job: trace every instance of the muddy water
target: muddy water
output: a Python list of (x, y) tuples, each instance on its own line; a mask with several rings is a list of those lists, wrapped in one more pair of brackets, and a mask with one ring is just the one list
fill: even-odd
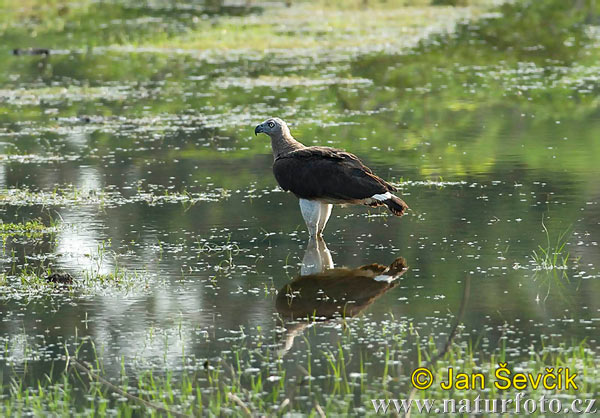
[[(376, 334), (381, 324), (413, 324), (425, 342), (431, 336), (442, 345), (461, 303), (466, 279), (471, 286), (464, 318), (466, 340), (476, 341), (482, 351), (493, 353), (508, 334), (514, 361), (528, 359), (530, 347), (582, 341), (597, 350), (600, 316), (599, 187), (600, 126), (597, 71), (598, 39), (593, 26), (564, 18), (560, 38), (526, 39), (513, 49), (497, 28), (527, 25), (508, 8), (505, 15), (458, 28), (453, 37), (433, 37), (405, 55), (366, 52), (346, 59), (323, 56), (208, 60), (184, 51), (127, 51), (105, 48), (59, 52), (48, 56), (4, 56), (0, 100), (0, 213), (4, 224), (36, 219), (53, 228), (39, 236), (7, 235), (0, 262), (6, 278), (0, 289), (0, 342), (7, 348), (0, 356), (4, 378), (15, 372), (40, 377), (84, 336), (90, 336), (102, 352), (108, 375), (119, 373), (121, 355), (141, 370), (154, 364), (180, 370), (182, 350), (201, 364), (243, 344), (265, 340), (279, 351), (293, 375), (295, 359), (304, 359), (308, 350), (336, 350), (341, 332), (337, 307), (326, 306), (313, 290), (304, 291), (323, 321), (308, 330), (277, 307), (278, 295), (316, 256), (321, 264), (352, 268), (374, 263), (386, 266), (403, 256), (409, 269), (392, 285), (370, 290), (341, 282), (341, 300), (355, 300), (356, 330), (378, 352), (386, 342)], [(295, 197), (276, 188), (268, 139), (253, 136), (254, 126), (272, 114), (284, 118), (299, 141), (344, 148), (358, 154), (377, 174), (396, 184), (412, 210), (401, 220), (382, 210), (355, 207), (335, 208), (319, 251), (309, 242)], [(48, 271), (69, 272), (76, 280), (69, 290), (30, 284), (25, 278)], [(533, 258), (550, 244), (552, 254), (561, 235), (567, 243), (557, 256), (559, 269), (548, 269)], [(415, 361), (413, 344), (401, 356), (408, 365)], [(321, 363), (314, 373), (327, 370)]]

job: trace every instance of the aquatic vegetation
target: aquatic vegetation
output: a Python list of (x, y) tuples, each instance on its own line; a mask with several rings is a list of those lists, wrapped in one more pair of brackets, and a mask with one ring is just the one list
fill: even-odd
[[(147, 413), (166, 413), (174, 416), (229, 413), (268, 414), (292, 412), (335, 414), (372, 414), (371, 399), (390, 399), (407, 392), (408, 380), (403, 366), (406, 342), (419, 336), (414, 330), (386, 321), (383, 334), (379, 334), (377, 351), (382, 357), (362, 348), (358, 357), (345, 348), (365, 331), (359, 320), (352, 320), (343, 335), (342, 342), (328, 350), (315, 351), (298, 363), (292, 372), (280, 365), (287, 361), (272, 355), (255, 340), (250, 345), (246, 339), (234, 344), (231, 350), (214, 359), (186, 358), (184, 349), (180, 354), (181, 365), (175, 370), (163, 367), (131, 367), (124, 357), (117, 358), (118, 379), (108, 380), (106, 370), (108, 366), (101, 357), (102, 346), (86, 338), (70, 343), (65, 356), (49, 375), (37, 382), (34, 389), (27, 386), (23, 378), (15, 377), (9, 389), (11, 396), (0, 402), (0, 412), (48, 414), (59, 407), (73, 412), (73, 400), (84, 393), (85, 402), (77, 407), (77, 411), (100, 408), (106, 412), (126, 414), (141, 410)], [(586, 370), (574, 380), (580, 390), (569, 389), (560, 393), (564, 399), (572, 399), (580, 393), (597, 393), (600, 381), (597, 371), (600, 358), (584, 341), (573, 343), (570, 348), (559, 342), (546, 341), (524, 361), (515, 361), (509, 358), (513, 345), (503, 336), (501, 345), (494, 354), (482, 354), (477, 342), (464, 337), (466, 333), (463, 329), (444, 355), (438, 358), (436, 344), (426, 337), (418, 354), (422, 358), (437, 359), (429, 365), (437, 382), (446, 382), (448, 368), (453, 367), (456, 373), (479, 373), (492, 383), (499, 363), (508, 363), (507, 371), (536, 374), (567, 367), (577, 371)], [(473, 399), (479, 391), (467, 392), (454, 389), (449, 392), (436, 384), (430, 390), (413, 392), (415, 398), (446, 399), (450, 396)], [(542, 395), (552, 396), (552, 391), (536, 391), (528, 388), (527, 396), (537, 399)], [(320, 363), (325, 365), (326, 375), (314, 375), (314, 368)], [(494, 398), (500, 395), (490, 384), (485, 397)], [(415, 368), (423, 363), (412, 361), (405, 366)], [(325, 391), (314, 391), (318, 380)], [(88, 361), (81, 358), (86, 351), (92, 356)], [(503, 395), (508, 396), (517, 392), (510, 390)]]
[[(210, 49), (252, 52), (258, 52), (267, 49), (297, 49), (297, 53), (310, 54), (309, 49), (335, 54), (338, 47), (352, 53), (370, 43), (369, 50), (411, 46), (415, 40), (433, 32), (450, 30), (457, 21), (481, 12), (490, 6), (490, 1), (465, 1), (470, 7), (443, 7), (444, 19), (435, 18), (442, 8), (421, 0), (373, 2), (366, 9), (361, 0), (349, 3), (292, 1), (289, 8), (283, 2), (264, 5), (211, 8), (209, 2), (192, 4), (162, 2), (151, 7), (141, 7), (134, 2), (122, 1), (114, 2), (109, 9), (90, 1), (70, 3), (68, 7), (51, 6), (39, 1), (31, 1), (29, 6), (18, 9), (7, 7), (11, 12), (2, 17), (4, 36), (22, 47), (35, 46), (26, 36), (28, 30), (33, 31), (40, 37), (54, 41), (57, 49), (110, 45), (133, 45), (147, 51), (156, 48)], [(80, 22), (77, 26), (70, 22)]]
[(28, 238), (40, 238), (44, 235), (54, 233), (60, 227), (60, 223), (53, 221), (50, 225), (46, 225), (39, 219), (32, 220), (20, 223), (8, 223), (0, 222), (0, 236), (4, 240), (9, 237), (15, 237), (22, 236)]
[(71, 185), (62, 187), (56, 187), (50, 192), (42, 190), (34, 191), (27, 188), (13, 188), (0, 190), (0, 206), (5, 205), (21, 206), (26, 205), (49, 205), (54, 206), (77, 205), (100, 205), (108, 207), (112, 207), (136, 203), (144, 203), (150, 206), (172, 203), (180, 203), (189, 207), (201, 201), (215, 201), (227, 198), (230, 193), (227, 189), (218, 188), (207, 192), (190, 192), (186, 190), (179, 192), (154, 185), (148, 185), (148, 191), (138, 187), (137, 193), (127, 196), (111, 186), (104, 189), (84, 189)]
[(537, 269), (547, 270), (560, 269), (566, 269), (568, 265), (570, 254), (566, 249), (570, 235), (570, 230), (568, 229), (557, 235), (556, 240), (551, 240), (549, 231), (542, 218), (542, 227), (546, 236), (546, 246), (538, 245), (538, 249), (533, 251), (531, 258)]
[(65, 293), (71, 294), (72, 290), (53, 283), (49, 283), (46, 279), (47, 272), (34, 271), (34, 269), (25, 269), (15, 273), (2, 273), (3, 278), (0, 282), (0, 300), (4, 301), (17, 301), (30, 302)]

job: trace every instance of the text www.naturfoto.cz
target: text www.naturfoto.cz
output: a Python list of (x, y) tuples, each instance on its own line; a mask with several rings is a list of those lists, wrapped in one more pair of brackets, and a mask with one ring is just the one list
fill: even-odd
[(376, 414), (417, 412), (421, 413), (438, 413), (442, 414), (453, 413), (523, 413), (530, 414), (535, 412), (559, 414), (569, 413), (578, 414), (592, 414), (597, 412), (594, 399), (576, 399), (569, 401), (557, 398), (546, 398), (544, 394), (538, 399), (524, 398), (523, 394), (519, 393), (513, 398), (491, 399), (481, 399), (479, 395), (474, 399), (445, 399), (441, 400), (423, 399), (370, 399)]

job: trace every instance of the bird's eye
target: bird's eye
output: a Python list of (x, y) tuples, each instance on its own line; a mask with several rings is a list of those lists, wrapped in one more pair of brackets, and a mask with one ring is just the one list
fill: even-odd
[(272, 128), (275, 126), (274, 122), (269, 122), (268, 125), (271, 129)]

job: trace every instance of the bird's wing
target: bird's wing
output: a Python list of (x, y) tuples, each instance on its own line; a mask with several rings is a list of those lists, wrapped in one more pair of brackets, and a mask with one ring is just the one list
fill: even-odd
[(273, 165), (273, 170), (277, 181), (284, 190), (290, 191), (301, 198), (310, 199), (330, 199), (342, 201), (350, 201), (368, 198), (376, 194), (383, 194), (389, 191), (395, 191), (394, 187), (378, 177), (354, 155), (344, 151), (326, 147), (307, 147), (290, 153), (276, 159)]

